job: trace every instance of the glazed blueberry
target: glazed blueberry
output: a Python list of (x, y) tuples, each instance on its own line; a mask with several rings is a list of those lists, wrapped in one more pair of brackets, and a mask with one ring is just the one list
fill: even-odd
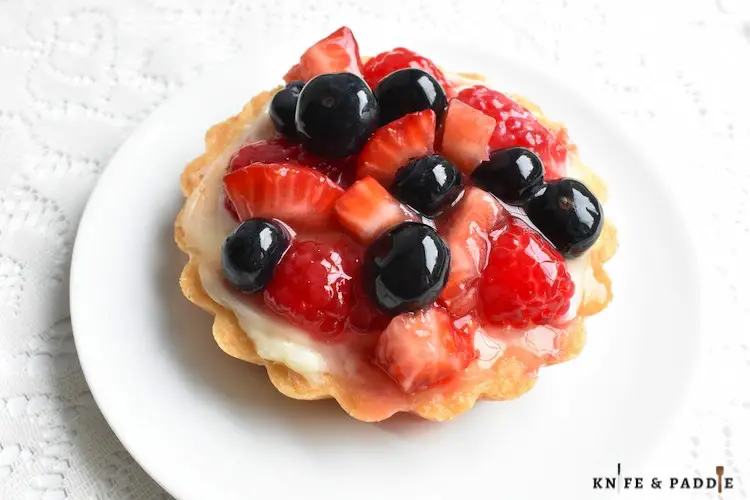
[(234, 288), (246, 293), (253, 293), (262, 289), (270, 280), (277, 265), (284, 254), (290, 243), (288, 234), (279, 224), (270, 220), (257, 218), (244, 221), (232, 232), (226, 240), (222, 249), (222, 268), (224, 276)]
[(546, 184), (527, 204), (525, 208), (529, 219), (556, 248), (564, 257), (576, 257), (592, 246), (600, 235), (604, 218), (602, 206), (597, 199), (585, 185), (574, 179), (565, 178)]
[(304, 85), (303, 81), (299, 80), (290, 82), (282, 89), (275, 94), (271, 101), (269, 108), (269, 114), (274, 126), (278, 132), (291, 139), (297, 138), (297, 132), (295, 122), (295, 114), (299, 95)]
[(398, 170), (391, 191), (399, 200), (407, 204), (425, 216), (432, 217), (439, 215), (443, 210), (451, 205), (461, 193), (463, 184), (462, 175), (455, 165), (442, 156), (435, 154), (411, 160), (405, 167)]
[(377, 86), (374, 92), (380, 106), (380, 122), (381, 126), (410, 113), (428, 109), (432, 109), (436, 114), (438, 123), (440, 123), (447, 107), (447, 98), (444, 90), (434, 77), (425, 71), (415, 68), (406, 68), (394, 72), (385, 77)]
[(351, 73), (321, 74), (308, 81), (300, 93), (296, 111), (296, 128), (303, 145), (312, 152), (326, 158), (343, 158), (359, 152), (362, 147), (378, 126), (379, 107), (374, 95), (363, 79)]
[(364, 289), (379, 309), (386, 314), (393, 315), (420, 309), (432, 303), (439, 295), (446, 283), (450, 266), (450, 251), (447, 245), (431, 227), (424, 224), (413, 222), (405, 222), (391, 228), (376, 239), (366, 251), (362, 269)]
[(472, 181), (478, 186), (492, 193), (501, 200), (511, 205), (521, 205), (530, 199), (543, 185), (544, 168), (542, 162), (536, 154), (525, 148), (517, 147), (506, 149), (498, 150), (491, 153), (488, 160), (482, 162), (472, 173)]

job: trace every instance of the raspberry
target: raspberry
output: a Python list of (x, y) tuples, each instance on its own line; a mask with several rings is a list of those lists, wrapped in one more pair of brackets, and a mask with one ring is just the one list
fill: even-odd
[(545, 168), (545, 180), (553, 180), (565, 176), (565, 163), (567, 155), (566, 135), (563, 133), (556, 136), (536, 119), (531, 112), (502, 93), (480, 85), (467, 88), (459, 92), (458, 99), (494, 118), (497, 122), (490, 144), (490, 150), (505, 149), (516, 146), (525, 147), (535, 152), (543, 161)]
[(354, 278), (353, 285), (353, 291), (354, 299), (348, 322), (348, 327), (360, 333), (381, 333), (387, 326), (392, 318), (380, 312), (365, 291), (361, 282), (361, 278), (359, 275)]
[(365, 64), (363, 70), (363, 75), (370, 88), (375, 89), (382, 79), (391, 73), (398, 70), (408, 68), (416, 68), (421, 69), (432, 75), (443, 88), (447, 96), (451, 96), (453, 92), (453, 88), (441, 70), (430, 60), (406, 48), (399, 47), (390, 51), (384, 52), (368, 60)]
[(549, 324), (566, 313), (569, 308), (571, 298), (574, 292), (574, 284), (566, 268), (564, 258), (539, 234), (520, 220), (516, 219), (503, 228), (490, 234), (492, 244), (487, 266), (479, 284), (479, 290), (482, 313), (488, 322), (505, 327), (524, 329), (534, 325)]
[(303, 328), (321, 340), (328, 341), (334, 340), (342, 334), (351, 311), (353, 299), (352, 277), (358, 266), (356, 254), (344, 245), (313, 241), (305, 241), (294, 244), (278, 265), (271, 281), (264, 291), (264, 300), (268, 307), (275, 312), (285, 317), (294, 324)]

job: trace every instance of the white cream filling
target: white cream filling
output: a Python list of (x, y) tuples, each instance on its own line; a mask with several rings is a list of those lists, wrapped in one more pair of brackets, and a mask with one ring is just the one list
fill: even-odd
[(325, 358), (320, 349), (310, 340), (309, 336), (292, 325), (248, 303), (242, 295), (231, 288), (224, 279), (221, 269), (221, 249), (227, 236), (236, 227), (236, 223), (225, 209), (222, 182), (226, 167), (231, 156), (245, 141), (262, 139), (271, 136), (273, 129), (266, 108), (259, 117), (247, 127), (241, 139), (221, 155), (210, 165), (206, 167), (205, 175), (200, 185), (191, 195), (187, 201), (182, 221), (187, 247), (200, 256), (199, 274), (202, 286), (211, 298), (234, 313), (240, 326), (253, 342), (259, 355), (265, 359), (284, 364), (312, 381), (316, 380), (328, 370)]
[[(203, 288), (213, 300), (234, 312), (240, 326), (253, 342), (259, 355), (267, 360), (282, 363), (312, 381), (318, 380), (321, 375), (329, 371), (325, 354), (334, 354), (325, 346), (312, 340), (307, 334), (285, 321), (253, 306), (227, 284), (223, 277), (221, 269), (221, 249), (224, 241), (237, 224), (224, 208), (222, 181), (230, 156), (246, 141), (263, 139), (272, 135), (273, 129), (266, 107), (253, 123), (247, 125), (240, 139), (206, 168), (205, 175), (200, 185), (187, 200), (182, 222), (188, 248), (200, 256), (199, 274)], [(588, 254), (565, 262), (576, 288), (568, 312), (561, 322), (575, 318), (585, 290), (587, 294), (606, 296), (606, 289), (594, 278)], [(478, 363), (481, 368), (489, 368), (502, 354), (505, 348), (504, 342), (479, 330), (475, 337), (475, 346), (479, 353)], [(538, 327), (523, 334), (528, 338), (541, 339), (544, 344), (552, 331), (549, 327)], [(512, 207), (507, 207), (512, 214), (528, 221), (522, 210)], [(480, 83), (461, 77), (455, 77), (465, 86)], [(570, 175), (575, 177), (575, 165), (570, 165)]]

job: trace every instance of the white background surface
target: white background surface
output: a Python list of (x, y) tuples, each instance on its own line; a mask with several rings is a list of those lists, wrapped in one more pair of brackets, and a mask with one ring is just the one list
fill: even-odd
[[(750, 243), (750, 118), (750, 4), (747, 0), (643, 1), (620, 2), (566, 1), (496, 1), (486, 6), (468, 6), (469, 2), (300, 2), (140, 1), (118, 6), (104, 2), (30, 2), (0, 1), (0, 498), (157, 498), (165, 494), (144, 474), (114, 438), (89, 394), (75, 354), (68, 312), (68, 266), (76, 227), (88, 195), (109, 158), (126, 137), (152, 110), (183, 84), (217, 62), (274, 43), (305, 45), (345, 23), (356, 31), (377, 29), (395, 46), (401, 33), (459, 40), (464, 44), (479, 44), (558, 69), (566, 81), (584, 81), (610, 113), (653, 155), (653, 161), (690, 218), (701, 254), (704, 310), (702, 348), (691, 393), (680, 416), (641, 469), (648, 476), (708, 475), (720, 463), (737, 484), (724, 498), (741, 498), (750, 494), (750, 336), (750, 272), (744, 264)], [(663, 492), (631, 492), (633, 498), (670, 496)], [(598, 474), (608, 473), (616, 464), (604, 464)], [(643, 223), (660, 224), (657, 209), (652, 220)], [(685, 491), (674, 498), (691, 497)]]

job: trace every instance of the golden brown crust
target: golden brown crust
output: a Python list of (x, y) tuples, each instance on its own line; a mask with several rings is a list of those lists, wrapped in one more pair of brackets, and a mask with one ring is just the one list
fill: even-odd
[[(255, 364), (265, 366), (270, 380), (279, 391), (289, 397), (304, 400), (335, 398), (345, 411), (355, 418), (366, 421), (373, 420), (367, 406), (354, 391), (347, 391), (347, 385), (327, 375), (315, 384), (285, 365), (264, 360), (257, 352), (254, 344), (241, 328), (232, 312), (214, 301), (203, 289), (198, 272), (200, 256), (186, 247), (181, 211), (175, 222), (175, 239), (178, 245), (190, 258), (180, 277), (180, 285), (184, 295), (191, 301), (214, 316), (213, 335), (220, 348), (231, 356)], [(413, 413), (430, 420), (448, 420), (469, 409), (480, 399), (505, 400), (517, 398), (532, 388), (536, 381), (536, 371), (530, 371), (524, 362), (513, 357), (502, 357), (490, 368), (494, 373), (492, 377), (482, 378), (479, 383), (461, 385), (459, 389), (420, 402), (412, 409)], [(181, 184), (184, 195), (188, 197), (199, 185), (206, 167), (230, 145), (237, 141), (244, 126), (257, 116), (275, 91), (261, 93), (250, 101), (239, 114), (211, 128), (206, 135), (206, 152), (187, 165), (181, 177)], [(610, 280), (602, 265), (613, 256), (617, 247), (616, 236), (613, 225), (607, 221), (602, 234), (590, 253), (593, 276), (607, 289), (603, 298), (585, 296), (578, 312), (580, 316), (589, 316), (602, 310), (612, 298)], [(578, 318), (561, 341), (559, 362), (567, 361), (580, 353), (585, 342), (585, 330), (582, 319)], [(587, 178), (581, 179), (601, 198), (606, 197), (605, 184), (587, 168), (581, 168)], [(524, 104), (541, 117), (543, 116), (536, 106), (524, 100)], [(545, 125), (557, 130), (560, 125), (546, 120)]]

